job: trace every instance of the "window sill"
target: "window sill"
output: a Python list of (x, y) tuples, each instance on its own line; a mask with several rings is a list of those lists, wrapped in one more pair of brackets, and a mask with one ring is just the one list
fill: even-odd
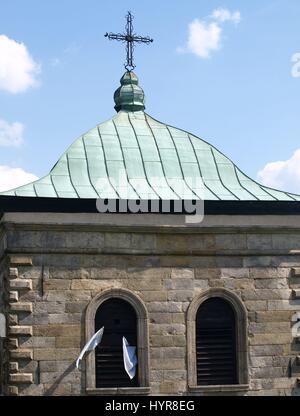
[(218, 385), (198, 386), (189, 386), (189, 388), (188, 388), (190, 392), (233, 392), (248, 391), (249, 389), (249, 384), (237, 384), (235, 385)]
[(150, 392), (150, 387), (127, 387), (129, 388), (121, 387), (112, 388), (114, 387), (110, 388), (86, 388), (86, 393), (89, 395), (148, 395)]

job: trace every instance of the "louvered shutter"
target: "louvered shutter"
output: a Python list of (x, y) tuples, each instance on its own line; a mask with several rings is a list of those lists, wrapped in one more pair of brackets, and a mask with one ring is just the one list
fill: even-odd
[(100, 388), (109, 387), (131, 387), (138, 386), (137, 370), (135, 376), (131, 381), (124, 368), (123, 357), (122, 338), (124, 335), (130, 345), (137, 346), (137, 320), (135, 311), (129, 303), (121, 299), (113, 298), (102, 303), (96, 313), (95, 322), (95, 332), (104, 325), (104, 334), (101, 343), (95, 350), (96, 387)]
[(196, 319), (196, 352), (197, 374), (197, 385), (218, 385), (237, 384), (236, 354), (236, 337), (235, 318), (233, 310), (227, 301), (217, 297), (206, 300), (199, 308)]

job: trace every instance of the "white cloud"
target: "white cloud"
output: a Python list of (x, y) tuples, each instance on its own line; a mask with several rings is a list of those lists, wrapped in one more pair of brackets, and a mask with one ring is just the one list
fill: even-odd
[(177, 48), (177, 52), (182, 53), (192, 53), (201, 58), (206, 59), (211, 56), (211, 52), (220, 49), (223, 31), (222, 24), (227, 21), (230, 21), (235, 23), (239, 23), (241, 19), (241, 15), (239, 11), (231, 12), (226, 9), (220, 8), (214, 10), (210, 16), (206, 19), (201, 20), (199, 19), (195, 19), (188, 25), (188, 40), (186, 46)]
[(38, 179), (38, 177), (31, 173), (29, 173), (20, 168), (14, 168), (7, 166), (0, 166), (0, 192), (9, 190), (26, 184)]
[(292, 67), (292, 69), (291, 73), (294, 78), (299, 78), (300, 76), (300, 53), (296, 53), (294, 54), (293, 55), (291, 61), (295, 63)]
[(291, 158), (285, 161), (280, 161), (268, 163), (261, 171), (259, 171), (257, 176), (259, 181), (263, 184), (274, 188), (278, 188), (287, 191), (296, 193), (300, 193), (300, 149), (297, 149), (294, 153)]
[(4, 146), (7, 147), (11, 146), (16, 147), (20, 146), (24, 141), (23, 136), (24, 129), (24, 125), (22, 123), (18, 122), (11, 123), (11, 124), (5, 121), (0, 119), (0, 146)]
[(230, 21), (231, 21), (237, 24), (238, 23), (239, 23), (241, 19), (241, 15), (239, 11), (231, 12), (227, 9), (222, 8), (218, 8), (218, 9), (213, 10), (211, 17), (221, 22)]
[(211, 51), (219, 49), (220, 45), (221, 36), (222, 30), (220, 26), (213, 22), (209, 23), (196, 19), (189, 24), (189, 35), (187, 44), (187, 48), (179, 48), (178, 51), (181, 52), (190, 52), (202, 58), (209, 58)]
[(27, 48), (24, 44), (11, 39), (4, 35), (0, 35), (0, 89), (14, 94), (26, 91), (30, 87), (38, 85), (37, 75), (40, 73), (40, 67), (33, 59), (30, 55)]

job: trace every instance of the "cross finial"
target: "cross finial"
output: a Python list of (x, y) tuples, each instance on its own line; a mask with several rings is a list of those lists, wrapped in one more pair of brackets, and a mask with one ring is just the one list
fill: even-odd
[(108, 37), (109, 40), (116, 40), (126, 42), (126, 49), (127, 57), (126, 62), (124, 65), (127, 71), (132, 71), (135, 67), (133, 56), (134, 46), (134, 42), (141, 43), (150, 43), (154, 41), (149, 36), (145, 37), (140, 36), (135, 34), (133, 30), (133, 17), (130, 10), (126, 16), (127, 21), (126, 28), (126, 33), (120, 34), (122, 33), (115, 34), (111, 32), (105, 34), (105, 37)]

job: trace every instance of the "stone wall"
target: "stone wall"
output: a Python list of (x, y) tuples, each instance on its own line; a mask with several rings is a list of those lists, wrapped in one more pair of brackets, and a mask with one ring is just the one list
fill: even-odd
[[(7, 342), (5, 338), (1, 338), (1, 333), (0, 335), (0, 375), (1, 373), (0, 382), (0, 395), (4, 395), (7, 391), (8, 371), (8, 359), (7, 346)], [(7, 294), (5, 289), (5, 285), (7, 266), (6, 262), (4, 257), (2, 257), (2, 262), (0, 259), (0, 313), (4, 318), (6, 322), (7, 311), (6, 307), (7, 303)], [(0, 324), (4, 324), (2, 321)]]
[(249, 390), (227, 394), (250, 395), (300, 395), (299, 381), (300, 373), (300, 345), (292, 337), (292, 315), (300, 309), (299, 291), (300, 287), (300, 233), (273, 230), (261, 232), (246, 230), (183, 231), (171, 230), (124, 232), (120, 229), (113, 232), (90, 227), (66, 229), (63, 225), (59, 227), (30, 227), (6, 228), (8, 247), (6, 257), (9, 261), (6, 283), (10, 296), (8, 319), (9, 323), (10, 374), (8, 395), (74, 395), (85, 394), (85, 372), (75, 369), (74, 362), (85, 342), (85, 310), (92, 298), (107, 288), (125, 288), (138, 295), (144, 302), (149, 313), (151, 394), (188, 394), (186, 313), (191, 301), (205, 290), (212, 288), (224, 288), (234, 292), (246, 306), (248, 314)]

